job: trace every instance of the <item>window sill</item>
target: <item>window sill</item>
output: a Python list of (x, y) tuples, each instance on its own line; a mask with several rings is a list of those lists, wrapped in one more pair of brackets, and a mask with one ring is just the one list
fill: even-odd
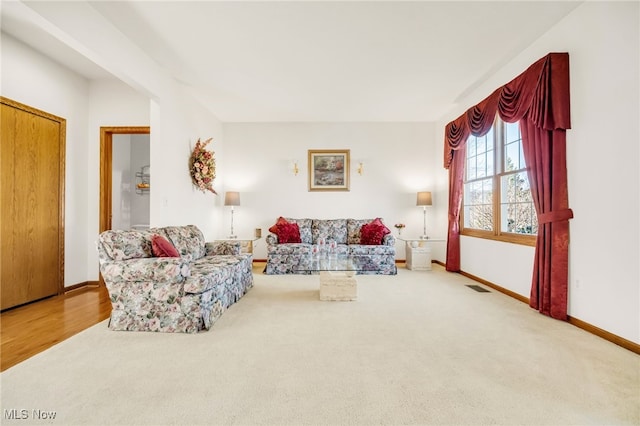
[(509, 233), (505, 233), (497, 235), (490, 232), (477, 230), (464, 229), (459, 233), (464, 236), (465, 236), (509, 243), (530, 246), (535, 248), (537, 237), (536, 235), (522, 235)]

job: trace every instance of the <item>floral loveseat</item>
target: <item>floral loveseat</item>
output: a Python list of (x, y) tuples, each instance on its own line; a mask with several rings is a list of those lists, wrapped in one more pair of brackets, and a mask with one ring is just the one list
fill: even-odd
[[(327, 243), (332, 241), (336, 243), (335, 253), (339, 255), (351, 255), (356, 256), (361, 260), (359, 273), (394, 275), (398, 272), (395, 263), (395, 238), (385, 226), (381, 223), (381, 219), (308, 219), (284, 218), (280, 217), (276, 224), (269, 229), (270, 233), (266, 236), (267, 250), (267, 262), (264, 274), (280, 274), (301, 273), (304, 267), (305, 262), (312, 262), (312, 255), (314, 251), (318, 250), (317, 245), (323, 242)], [(364, 226), (370, 226), (375, 222), (380, 224), (385, 231), (376, 235), (378, 241), (373, 244), (363, 243), (363, 236), (361, 232)], [(288, 233), (292, 228), (295, 236), (291, 239)]]
[[(195, 333), (204, 329), (208, 330), (227, 308), (237, 301), (253, 286), (252, 254), (240, 254), (240, 243), (205, 243), (203, 233), (194, 225), (157, 228), (146, 230), (110, 230), (100, 234), (97, 246), (101, 272), (108, 290), (112, 306), (109, 328), (116, 330), (179, 332)], [(155, 257), (157, 235), (164, 237), (164, 243), (173, 245), (179, 257)]]

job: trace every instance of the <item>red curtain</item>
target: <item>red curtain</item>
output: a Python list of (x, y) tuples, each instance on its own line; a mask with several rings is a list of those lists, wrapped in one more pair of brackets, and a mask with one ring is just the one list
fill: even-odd
[(449, 171), (450, 180), (449, 223), (446, 270), (451, 271), (460, 271), (459, 217), (461, 204), (465, 159), (465, 145), (469, 135), (482, 136), (489, 131), (497, 113), (506, 122), (519, 122), (522, 134), (524, 154), (539, 224), (531, 289), (530, 306), (551, 317), (563, 320), (567, 319), (567, 300), (569, 219), (574, 216), (568, 205), (566, 158), (566, 129), (570, 128), (569, 60), (568, 53), (550, 53), (533, 64), (524, 72), (510, 82), (494, 91), (490, 96), (447, 125), (445, 131), (444, 165)]
[(448, 223), (449, 225), (447, 243), (446, 262), (445, 266), (446, 270), (454, 272), (460, 270), (460, 231), (459, 226), (464, 174), (464, 169), (466, 153), (466, 144), (462, 144), (456, 152), (449, 170), (449, 202)]

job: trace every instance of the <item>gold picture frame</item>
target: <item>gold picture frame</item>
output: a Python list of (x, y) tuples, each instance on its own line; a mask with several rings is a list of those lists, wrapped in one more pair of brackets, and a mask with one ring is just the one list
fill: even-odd
[(308, 177), (309, 191), (349, 191), (350, 179), (350, 150), (346, 149), (344, 150), (308, 150)]

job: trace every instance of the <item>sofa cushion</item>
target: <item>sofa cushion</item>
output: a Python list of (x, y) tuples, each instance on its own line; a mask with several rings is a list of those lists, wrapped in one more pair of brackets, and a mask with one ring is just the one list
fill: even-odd
[(361, 244), (366, 245), (380, 245), (384, 236), (390, 233), (390, 230), (383, 224), (379, 218), (375, 219), (375, 220), (368, 224), (363, 225), (361, 229)]
[(100, 271), (105, 281), (110, 283), (127, 282), (145, 283), (160, 282), (180, 282), (190, 275), (190, 270), (189, 263), (181, 258), (161, 257), (150, 257), (152, 258), (134, 259), (130, 259), (123, 261), (104, 262), (100, 267)]
[(356, 245), (361, 244), (361, 227), (375, 220), (376, 219), (347, 219), (347, 244), (351, 245), (356, 244)]
[(346, 219), (339, 219), (325, 220), (313, 219), (311, 228), (312, 234), (312, 243), (317, 244), (320, 238), (324, 238), (325, 241), (334, 241), (338, 244), (347, 244), (347, 232)]
[(279, 243), (301, 243), (300, 232), (298, 224), (294, 223), (283, 223), (276, 225), (276, 229)]
[(348, 255), (357, 256), (387, 256), (394, 261), (395, 255), (395, 246), (384, 245), (383, 244), (379, 245), (348, 245)]
[(269, 256), (277, 254), (278, 255), (290, 255), (299, 256), (297, 255), (306, 256), (312, 254), (312, 245), (308, 244), (300, 243), (292, 243), (290, 244), (279, 244), (269, 245), (267, 248), (267, 252)]
[(160, 235), (155, 234), (151, 238), (153, 256), (158, 257), (180, 257), (179, 253), (176, 249), (167, 239)]
[(242, 250), (242, 246), (240, 241), (215, 241), (211, 242), (205, 242), (205, 256), (220, 255), (236, 255), (241, 254)]
[[(217, 257), (203, 257), (191, 263), (191, 272), (190, 276), (186, 278), (184, 285), (184, 292), (189, 293), (196, 294), (211, 290), (213, 289), (216, 298), (222, 297), (224, 285), (223, 284), (231, 275), (232, 269), (223, 264), (221, 265)], [(224, 256), (230, 258), (232, 256)]]
[(198, 227), (194, 225), (188, 225), (186, 226), (170, 226), (163, 228), (163, 229), (169, 240), (174, 246), (180, 254), (180, 256), (188, 260), (195, 260), (205, 256), (205, 243), (204, 236)]
[(150, 234), (145, 231), (132, 230), (128, 231), (120, 230), (109, 230), (100, 234), (99, 239), (102, 248), (107, 256), (112, 260), (118, 261), (139, 258), (148, 258), (153, 256)]
[(271, 226), (268, 230), (272, 233), (277, 234), (277, 225), (282, 224), (290, 223), (284, 217), (280, 216), (277, 220), (275, 224)]
[(302, 243), (312, 244), (312, 235), (311, 231), (312, 219), (305, 219), (285, 218), (288, 222), (297, 224), (299, 228), (300, 237)]

